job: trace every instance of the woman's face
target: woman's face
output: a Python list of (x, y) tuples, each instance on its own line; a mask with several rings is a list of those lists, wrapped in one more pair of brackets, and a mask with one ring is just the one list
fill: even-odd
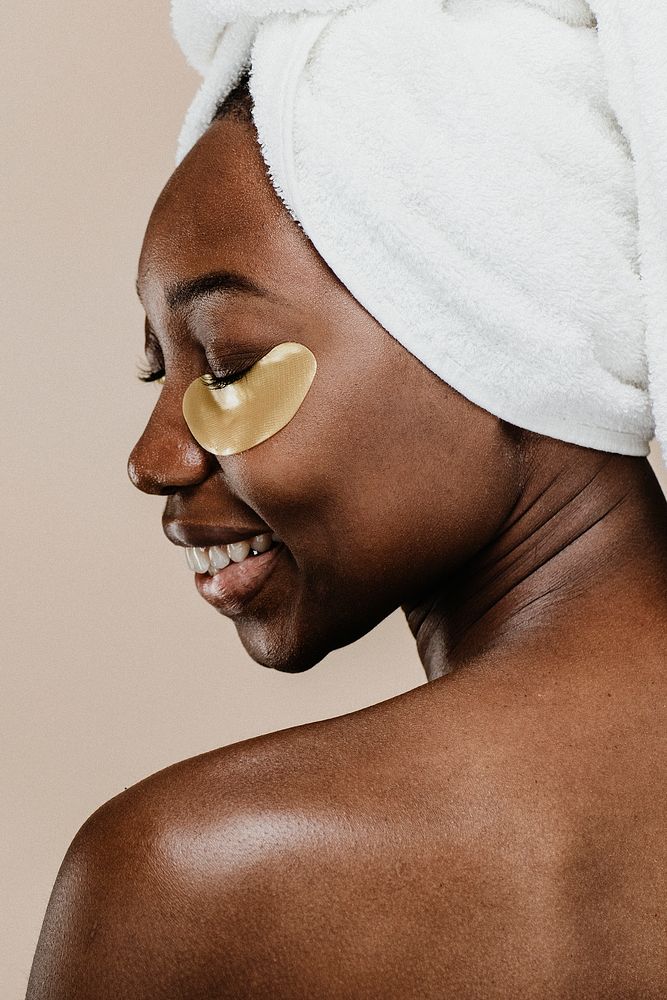
[[(268, 179), (252, 125), (232, 116), (216, 120), (168, 181), (151, 215), (139, 263), (139, 290), (147, 315), (146, 354), (149, 368), (166, 372), (165, 384), (145, 390), (158, 393), (150, 419), (129, 460), (129, 475), (138, 489), (167, 497), (162, 523), (167, 536), (176, 544), (205, 546), (269, 531), (283, 541), (272, 557), (270, 574), (250, 600), (234, 602), (225, 591), (227, 569), (214, 577), (196, 574), (199, 591), (233, 620), (245, 649), (256, 662), (292, 673), (310, 668), (332, 650), (359, 639), (399, 606), (424, 599), (493, 536), (516, 499), (516, 454), (501, 422), (451, 389), (403, 348), (358, 303), (324, 263), (279, 200)], [(182, 413), (183, 394), (197, 376), (239, 371), (287, 340), (307, 346), (317, 360), (317, 374), (296, 416), (272, 437), (238, 454), (217, 457), (202, 449), (192, 435)], [(222, 271), (232, 272), (264, 288), (265, 296), (216, 287), (213, 278), (196, 290), (184, 283)]]

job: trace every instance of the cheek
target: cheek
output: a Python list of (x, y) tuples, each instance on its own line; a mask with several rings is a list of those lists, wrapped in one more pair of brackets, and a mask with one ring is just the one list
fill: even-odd
[(408, 374), (389, 372), (381, 379), (364, 379), (327, 386), (323, 378), (312, 390), (291, 422), (271, 438), (242, 454), (220, 459), (237, 494), (283, 538), (301, 566), (314, 565), (329, 577), (343, 575), (351, 584), (356, 578), (374, 586), (399, 587), (458, 565), (488, 541), (506, 514), (514, 480), (512, 461), (498, 420), (448, 388), (431, 374), (414, 373), (414, 359)]
[(443, 461), (424, 437), (430, 422), (411, 394), (407, 397), (393, 388), (378, 390), (379, 380), (360, 378), (357, 372), (355, 378), (334, 382), (321, 379), (313, 388), (290, 423), (267, 440), (241, 454), (220, 459), (239, 495), (259, 513), (270, 511), (276, 524), (298, 522), (302, 529), (335, 531), (338, 537), (369, 539), (371, 545), (389, 524), (392, 531), (405, 530), (406, 520), (414, 521), (415, 502), (424, 498), (430, 463)]
[(403, 576), (435, 572), (460, 564), (490, 540), (500, 526), (516, 496), (517, 458), (506, 443), (500, 421), (446, 386), (431, 373), (418, 369), (414, 376), (414, 365), (400, 378), (387, 376), (384, 391), (358, 393), (355, 406), (346, 407), (347, 414), (355, 413), (355, 422), (343, 417), (343, 427), (335, 438), (330, 454), (338, 456), (335, 468), (339, 485), (339, 538), (342, 533), (375, 570), (395, 573), (397, 566)]
[(322, 446), (320, 421), (314, 418), (313, 409), (306, 400), (289, 423), (261, 443), (238, 454), (218, 458), (233, 491), (279, 533), (284, 527), (303, 517), (303, 513), (324, 498), (327, 476), (326, 450)]
[(324, 548), (331, 548), (332, 535), (340, 545), (365, 530), (366, 511), (371, 519), (377, 516), (372, 506), (381, 500), (380, 474), (383, 467), (389, 476), (398, 459), (382, 440), (382, 426), (387, 423), (384, 410), (368, 400), (368, 394), (352, 392), (349, 386), (331, 385), (322, 378), (318, 384), (317, 380), (293, 419), (283, 428), (264, 442), (240, 454), (219, 459), (233, 490), (297, 552), (301, 545), (322, 557)]

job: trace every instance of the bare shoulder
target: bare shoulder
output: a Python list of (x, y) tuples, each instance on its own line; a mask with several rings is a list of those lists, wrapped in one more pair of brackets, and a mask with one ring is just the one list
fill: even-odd
[[(306, 940), (329, 942), (341, 904), (354, 909), (355, 848), (372, 833), (359, 834), (359, 790), (368, 785), (361, 773), (366, 753), (372, 767), (371, 745), (381, 753), (383, 738), (358, 712), (341, 719), (299, 727), (225, 747), (175, 764), (145, 779), (102, 805), (81, 827), (61, 866), (46, 914), (31, 973), (27, 1000), (93, 1000), (130, 995), (135, 1000), (183, 997), (297, 996), (301, 948)], [(346, 900), (341, 897), (346, 878), (340, 862), (348, 854)]]
[[(85, 823), (66, 860), (50, 906), (30, 1000), (129, 995), (135, 997), (273, 997), (438, 998), (446, 990), (461, 998), (517, 995), (543, 998), (627, 996), (632, 983), (647, 997), (660, 996), (665, 983), (658, 943), (664, 930), (664, 873), (656, 845), (644, 842), (641, 864), (653, 872), (650, 879), (626, 878), (635, 851), (624, 855), (613, 841), (636, 805), (617, 796), (613, 811), (604, 805), (614, 784), (604, 783), (597, 740), (593, 758), (587, 758), (566, 738), (557, 746), (547, 720), (554, 707), (468, 701), (454, 685), (444, 702), (432, 685), (350, 715), (253, 739), (184, 761), (146, 779), (106, 804)], [(634, 929), (619, 917), (634, 909), (638, 922)], [(78, 978), (83, 968), (94, 986), (87, 992)], [(39, 989), (48, 980), (62, 984), (62, 992)]]

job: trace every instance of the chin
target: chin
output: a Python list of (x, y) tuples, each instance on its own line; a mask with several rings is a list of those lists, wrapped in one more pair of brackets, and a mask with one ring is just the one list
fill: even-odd
[(312, 626), (300, 629), (298, 625), (298, 618), (283, 624), (281, 628), (271, 627), (267, 620), (239, 619), (235, 622), (238, 635), (244, 648), (253, 661), (262, 666), (285, 673), (294, 674), (303, 673), (318, 665), (333, 651), (353, 644), (373, 629), (396, 608), (392, 607), (376, 617), (362, 620), (343, 617), (323, 623), (317, 632)]
[(304, 673), (319, 664), (334, 647), (322, 647), (312, 643), (308, 644), (296, 642), (293, 635), (288, 638), (256, 622), (237, 622), (236, 625), (239, 638), (245, 650), (253, 661), (259, 665), (279, 672), (293, 674)]

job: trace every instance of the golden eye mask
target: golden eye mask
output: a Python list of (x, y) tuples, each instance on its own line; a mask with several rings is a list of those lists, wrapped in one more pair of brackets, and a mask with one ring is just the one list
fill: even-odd
[(231, 384), (218, 389), (208, 386), (203, 376), (195, 379), (186, 391), (183, 400), (183, 414), (193, 436), (204, 450), (216, 455), (231, 455), (245, 451), (268, 439), (288, 424), (299, 410), (313, 382), (317, 367), (316, 359), (308, 347), (289, 342), (278, 345), (252, 366), (242, 378)]

